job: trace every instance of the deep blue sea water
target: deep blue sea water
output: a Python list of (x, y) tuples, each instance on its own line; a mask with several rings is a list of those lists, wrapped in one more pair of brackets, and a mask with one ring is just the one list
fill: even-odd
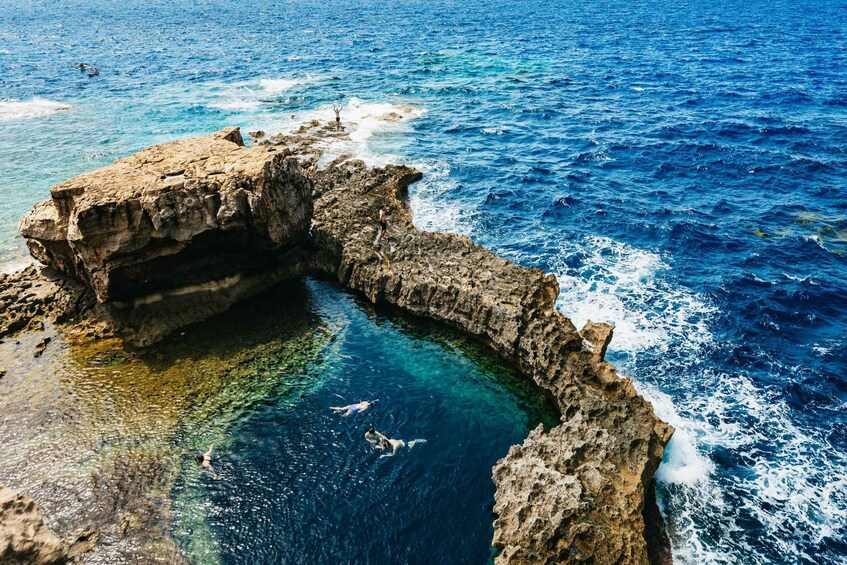
[[(350, 141), (329, 151), (355, 150), (375, 163), (401, 161), (417, 165), (427, 176), (413, 190), (412, 205), (421, 228), (464, 233), (521, 264), (553, 271), (561, 283), (560, 309), (578, 324), (590, 318), (618, 324), (609, 358), (677, 429), (658, 475), (660, 499), (677, 560), (686, 563), (843, 563), (847, 557), (847, 167), (847, 4), (843, 1), (599, 2), (338, 2), (45, 2), (0, 0), (0, 99), (0, 208), (0, 256), (7, 269), (19, 265), (25, 251), (15, 232), (17, 218), (59, 181), (156, 142), (236, 125), (273, 132), (312, 117), (331, 118), (331, 104), (343, 104), (342, 118), (356, 123)], [(98, 66), (102, 75), (91, 78), (73, 68), (79, 61)], [(392, 110), (405, 116), (399, 123), (379, 119)], [(280, 436), (267, 440), (280, 447), (291, 438)]]

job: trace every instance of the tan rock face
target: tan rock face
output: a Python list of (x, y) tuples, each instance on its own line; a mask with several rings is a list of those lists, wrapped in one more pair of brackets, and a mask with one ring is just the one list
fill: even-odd
[[(612, 334), (612, 326), (589, 322), (580, 333), (554, 306), (560, 289), (554, 277), (539, 270), (522, 268), (459, 236), (417, 231), (405, 203), (407, 186), (421, 175), (405, 166), (369, 170), (362, 162), (337, 160), (317, 176), (314, 227), (316, 267), (337, 277), (342, 284), (365, 295), (372, 301), (392, 304), (412, 313), (445, 322), (479, 338), (551, 394), (562, 414), (562, 423), (548, 433), (539, 428), (495, 466), (495, 547), (501, 551), (497, 563), (649, 563), (644, 510), (655, 505), (650, 485), (673, 429), (654, 415), (651, 405), (638, 395), (629, 379), (621, 379), (603, 358)], [(381, 207), (391, 213), (387, 237), (378, 243), (378, 218)]]
[(4, 486), (0, 486), (0, 563), (11, 565), (39, 565), (58, 564), (67, 562), (68, 546), (45, 526), (40, 511), (32, 499), (22, 494), (16, 493)]
[(89, 282), (99, 301), (127, 301), (159, 291), (212, 281), (267, 266), (274, 255), (302, 244), (307, 238), (312, 209), (309, 183), (296, 161), (274, 147), (244, 147), (238, 128), (229, 128), (212, 135), (156, 145), (93, 172), (76, 177), (51, 188), (51, 199), (36, 205), (20, 222), (20, 228), (35, 259)]
[[(406, 205), (407, 187), (421, 175), (408, 167), (367, 168), (362, 162), (340, 158), (318, 174), (313, 188), (288, 150), (276, 150), (274, 143), (290, 144), (301, 157), (319, 155), (318, 143), (330, 130), (316, 122), (258, 148), (243, 148), (237, 128), (214, 135), (155, 146), (107, 167), (54, 187), (51, 201), (39, 204), (20, 223), (34, 257), (88, 282), (100, 300), (131, 301), (130, 307), (101, 304), (99, 315), (115, 327), (130, 327), (136, 343), (151, 343), (175, 328), (208, 316), (284, 278), (312, 269), (336, 277), (340, 283), (378, 303), (385, 303), (454, 326), (485, 343), (548, 393), (560, 410), (562, 423), (548, 432), (536, 428), (522, 445), (516, 446), (493, 469), (496, 514), (494, 544), (500, 552), (497, 563), (648, 563), (666, 559), (652, 481), (673, 429), (655, 416), (649, 403), (603, 359), (614, 329), (609, 325), (590, 322), (580, 331), (554, 307), (559, 291), (555, 276), (517, 266), (461, 236), (417, 231)], [(0, 299), (14, 301), (16, 290), (38, 274), (2, 282), (10, 289)], [(379, 241), (379, 209), (390, 215), (386, 237)], [(37, 314), (12, 319), (7, 326), (37, 323)], [(299, 248), (308, 239), (307, 253)]]
[[(39, 203), (21, 220), (19, 227), (34, 258), (88, 284), (100, 305), (83, 300), (85, 310), (136, 345), (150, 345), (174, 330), (217, 314), (238, 301), (302, 272), (304, 246), (308, 239), (312, 210), (311, 184), (290, 152), (270, 146), (245, 148), (238, 128), (229, 128), (212, 135), (152, 146), (103, 168), (66, 181), (52, 188), (50, 200)], [(6, 323), (15, 329), (25, 321), (17, 318)], [(0, 319), (0, 335), (2, 339), (4, 321)]]

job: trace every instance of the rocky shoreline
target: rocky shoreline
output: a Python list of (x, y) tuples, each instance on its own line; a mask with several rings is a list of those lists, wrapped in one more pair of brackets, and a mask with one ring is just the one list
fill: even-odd
[[(408, 167), (371, 168), (347, 155), (340, 157), (319, 171), (310, 183), (304, 166), (318, 156), (320, 140), (338, 135), (315, 121), (291, 135), (271, 138), (254, 147), (245, 147), (236, 127), (213, 135), (154, 146), (110, 166), (53, 187), (50, 200), (38, 205), (20, 223), (33, 256), (56, 270), (30, 269), (0, 278), (0, 297), (6, 312), (0, 322), (0, 339), (40, 326), (42, 320), (66, 322), (69, 330), (97, 335), (116, 333), (138, 346), (156, 342), (178, 328), (206, 318), (287, 278), (319, 272), (375, 303), (388, 303), (412, 314), (453, 326), (484, 343), (547, 393), (561, 412), (561, 423), (547, 433), (540, 426), (494, 466), (496, 520), (494, 538), (498, 563), (657, 563), (669, 561), (668, 544), (655, 503), (653, 477), (673, 429), (655, 416), (649, 403), (603, 359), (614, 328), (590, 322), (580, 330), (554, 308), (559, 289), (554, 276), (517, 266), (461, 236), (418, 231), (406, 203), (408, 186), (420, 178), (420, 173)], [(381, 208), (391, 211), (390, 225), (386, 239), (378, 243), (376, 218)]]

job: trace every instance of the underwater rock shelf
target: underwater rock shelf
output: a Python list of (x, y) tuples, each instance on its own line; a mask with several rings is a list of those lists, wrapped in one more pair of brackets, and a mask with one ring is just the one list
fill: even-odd
[[(137, 345), (154, 342), (176, 328), (206, 318), (286, 278), (316, 272), (336, 278), (340, 284), (376, 303), (385, 303), (456, 328), (480, 340), (551, 396), (561, 415), (560, 424), (546, 433), (540, 426), (494, 466), (497, 563), (656, 563), (669, 561), (668, 544), (654, 498), (653, 477), (674, 429), (656, 417), (649, 403), (603, 359), (614, 328), (589, 321), (579, 332), (554, 306), (560, 290), (555, 277), (536, 269), (522, 268), (463, 237), (416, 230), (407, 203), (407, 190), (422, 174), (405, 166), (371, 168), (347, 155), (337, 158), (309, 181), (298, 159), (312, 160), (329, 129), (316, 123), (304, 125), (295, 135), (274, 138), (246, 149), (236, 127), (212, 135), (155, 146), (103, 169), (73, 179), (51, 189), (52, 200), (39, 204), (20, 223), (34, 257), (84, 283), (48, 281), (34, 269), (0, 279), (0, 298), (20, 312), (0, 325), (5, 334), (39, 325), (41, 319), (76, 319), (76, 327), (118, 333)], [(382, 207), (392, 213), (386, 239), (379, 241), (376, 220)], [(42, 305), (28, 308), (24, 290), (31, 288)]]

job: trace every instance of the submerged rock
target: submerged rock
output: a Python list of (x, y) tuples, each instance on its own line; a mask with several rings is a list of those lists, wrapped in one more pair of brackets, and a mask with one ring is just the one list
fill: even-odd
[(98, 170), (75, 177), (51, 188), (51, 199), (38, 204), (21, 220), (19, 228), (32, 254), (39, 261), (87, 283), (100, 303), (110, 303), (108, 314), (114, 324), (140, 343), (150, 343), (176, 328), (220, 312), (234, 302), (262, 290), (283, 279), (299, 273), (299, 258), (308, 236), (312, 210), (311, 185), (295, 159), (273, 147), (245, 147), (238, 128), (227, 128), (215, 134), (155, 145)]
[(42, 329), (45, 321), (64, 321), (76, 315), (83, 308), (86, 292), (84, 285), (62, 276), (54, 270), (29, 267), (25, 269), (11, 274), (0, 274), (0, 341), (20, 331)]
[(59, 564), (67, 562), (68, 546), (44, 524), (41, 512), (33, 500), (25, 495), (17, 493), (4, 486), (0, 486), (0, 563), (12, 565), (16, 564), (25, 565)]

